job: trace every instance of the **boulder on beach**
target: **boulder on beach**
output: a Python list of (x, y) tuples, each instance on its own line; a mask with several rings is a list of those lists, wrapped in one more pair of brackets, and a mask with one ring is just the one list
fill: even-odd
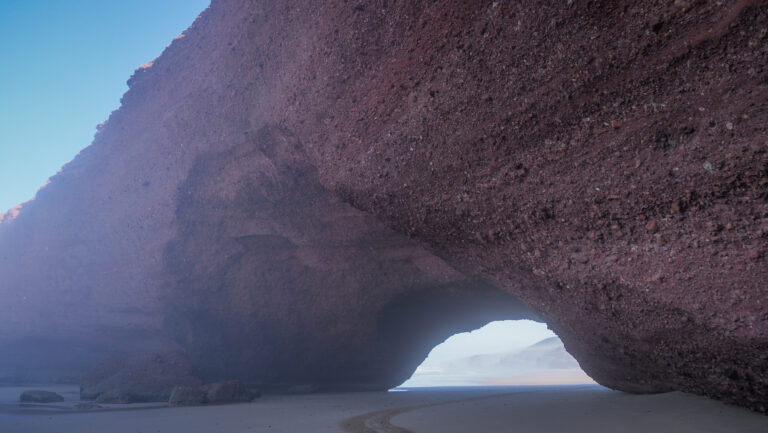
[(112, 358), (104, 362), (89, 372), (82, 380), (80, 390), (80, 397), (84, 400), (94, 400), (100, 403), (168, 402), (172, 391), (177, 386), (199, 386), (202, 382), (195, 376), (191, 365), (185, 356), (178, 352), (141, 354), (128, 357)]
[(233, 380), (213, 383), (205, 385), (203, 388), (205, 392), (207, 403), (214, 404), (220, 404), (244, 402), (249, 402), (260, 396), (260, 393), (252, 391), (241, 381)]
[(19, 400), (20, 402), (39, 403), (47, 403), (60, 402), (65, 401), (63, 397), (57, 393), (49, 391), (41, 390), (26, 390), (21, 393)]
[(174, 406), (188, 406), (201, 405), (207, 403), (206, 392), (199, 387), (181, 386), (177, 386), (173, 388), (169, 401), (169, 405)]

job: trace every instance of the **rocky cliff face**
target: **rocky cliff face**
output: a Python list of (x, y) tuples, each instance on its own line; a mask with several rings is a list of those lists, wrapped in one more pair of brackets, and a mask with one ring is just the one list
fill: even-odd
[[(1, 341), (42, 360), (53, 343), (71, 346), (70, 375), (107, 352), (149, 350), (151, 346), (183, 348), (207, 377), (233, 375), (266, 385), (308, 383), (325, 385), (383, 387), (404, 379), (433, 345), (451, 333), (495, 319), (539, 316), (552, 326), (589, 375), (607, 386), (647, 393), (675, 389), (704, 394), (763, 410), (768, 399), (768, 111), (768, 1), (657, 1), (339, 2), (218, 0), (154, 62), (136, 71), (123, 102), (86, 149), (13, 217), (0, 224)], [(19, 360), (4, 354), (0, 365), (7, 376), (21, 373)]]

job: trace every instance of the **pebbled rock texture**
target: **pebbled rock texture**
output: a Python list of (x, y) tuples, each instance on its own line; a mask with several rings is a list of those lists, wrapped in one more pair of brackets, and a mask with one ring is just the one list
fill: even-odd
[(606, 386), (633, 392), (688, 390), (765, 411), (768, 398), (768, 162), (768, 1), (554, 1), (347, 2), (215, 0), (207, 11), (155, 61), (135, 71), (122, 102), (89, 146), (28, 203), (3, 217), (0, 226), (0, 340), (24, 356), (64, 342), (77, 347), (65, 364), (25, 369), (17, 357), (0, 355), (0, 376), (73, 373), (105, 352), (149, 351), (154, 346), (183, 348), (206, 379), (236, 376), (254, 385), (388, 387), (407, 377), (433, 345), (454, 332), (500, 318), (540, 317), (548, 322), (588, 374)]

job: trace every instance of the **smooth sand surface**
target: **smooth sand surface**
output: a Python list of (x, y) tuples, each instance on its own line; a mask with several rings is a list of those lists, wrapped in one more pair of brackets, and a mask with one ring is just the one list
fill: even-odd
[(509, 394), (483, 399), (466, 400), (454, 403), (436, 405), (400, 414), (389, 419), (391, 424), (404, 427), (406, 431), (422, 433), (512, 432), (527, 433), (559, 432), (576, 433), (595, 433), (599, 432), (626, 433), (644, 432), (659, 433), (768, 433), (768, 416), (763, 415), (701, 397), (677, 392), (655, 395), (633, 395), (609, 390), (599, 387), (577, 389), (543, 390)]
[(17, 391), (0, 390), (0, 433), (234, 433), (257, 432), (314, 433), (332, 432), (363, 433), (459, 433), (546, 433), (553, 432), (700, 433), (768, 433), (768, 417), (704, 398), (678, 393), (647, 396), (628, 395), (596, 386), (565, 386), (561, 387), (515, 387), (472, 389), (429, 389), (384, 393), (361, 393), (267, 396), (248, 404), (175, 408), (113, 408), (109, 410), (82, 412), (64, 408), (44, 410), (40, 407), (24, 406), (9, 400)]

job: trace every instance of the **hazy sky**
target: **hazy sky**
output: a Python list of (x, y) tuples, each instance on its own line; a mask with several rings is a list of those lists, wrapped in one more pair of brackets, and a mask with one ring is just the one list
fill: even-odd
[(152, 60), (208, 6), (210, 0), (0, 0), (0, 213), (33, 197), (37, 189), (92, 140), (96, 125), (105, 120), (119, 105), (119, 99), (127, 89), (126, 81), (137, 67)]
[(489, 354), (516, 350), (524, 348), (547, 338), (556, 336), (553, 331), (549, 330), (546, 324), (527, 320), (507, 320), (492, 322), (475, 331), (457, 334), (449, 338), (442, 344), (432, 350), (425, 363), (437, 363), (459, 357), (478, 354)]
[(432, 350), (425, 361), (419, 366), (412, 377), (401, 386), (408, 387), (441, 386), (515, 385), (572, 384), (593, 383), (592, 379), (583, 372), (576, 361), (566, 352), (559, 340), (548, 341), (547, 345), (530, 346), (556, 336), (545, 324), (526, 320), (493, 322), (477, 330), (452, 336)]
[[(515, 351), (525, 348), (542, 340), (556, 336), (545, 324), (528, 320), (507, 320), (492, 322), (474, 331), (456, 334), (450, 337), (444, 342), (433, 349), (419, 367), (412, 378), (407, 381), (403, 386), (422, 386), (419, 374), (425, 372), (432, 373), (441, 371), (446, 362), (475, 355)], [(430, 377), (429, 385), (434, 386), (447, 385), (452, 378), (444, 378), (446, 383), (441, 383), (441, 377)]]

